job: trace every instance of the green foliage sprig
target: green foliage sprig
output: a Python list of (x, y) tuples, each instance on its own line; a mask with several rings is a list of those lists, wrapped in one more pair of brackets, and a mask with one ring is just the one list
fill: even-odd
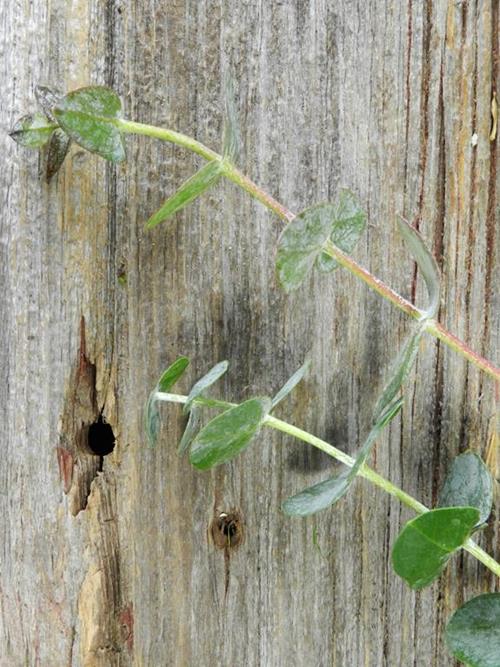
[[(228, 86), (222, 156), (189, 137), (172, 131), (123, 119), (120, 99), (110, 88), (93, 85), (65, 94), (40, 86), (35, 93), (42, 111), (22, 117), (11, 131), (12, 138), (27, 148), (39, 148), (48, 144), (47, 175), (48, 180), (59, 170), (72, 141), (116, 164), (125, 159), (124, 133), (141, 134), (181, 145), (206, 159), (208, 163), (191, 177), (148, 219), (148, 229), (166, 220), (225, 177), (250, 194), (287, 223), (279, 239), (276, 261), (276, 277), (286, 293), (299, 288), (312, 269), (328, 273), (342, 266), (417, 322), (414, 332), (396, 360), (374, 410), (371, 427), (354, 458), (321, 439), (273, 416), (272, 409), (291, 392), (308, 370), (307, 362), (289, 379), (275, 397), (253, 397), (238, 405), (207, 397), (208, 390), (228, 369), (227, 361), (220, 362), (194, 385), (188, 396), (169, 393), (190, 362), (181, 356), (161, 375), (145, 406), (145, 429), (150, 446), (154, 446), (159, 436), (160, 420), (159, 402), (165, 401), (183, 404), (188, 421), (178, 450), (189, 451), (190, 463), (203, 471), (228, 461), (248, 447), (263, 427), (271, 427), (319, 448), (344, 465), (344, 470), (284, 500), (283, 509), (288, 515), (306, 516), (334, 505), (348, 490), (358, 476), (370, 481), (415, 511), (419, 515), (404, 526), (392, 549), (392, 562), (395, 572), (416, 590), (434, 582), (456, 551), (467, 550), (500, 578), (500, 564), (480, 548), (470, 536), (487, 522), (492, 508), (493, 482), (490, 472), (478, 455), (469, 451), (455, 458), (444, 484), (437, 508), (430, 510), (365, 464), (380, 435), (402, 409), (401, 391), (414, 363), (422, 337), (427, 333), (438, 338), (498, 382), (500, 370), (445, 329), (435, 318), (439, 307), (440, 275), (435, 261), (418, 232), (403, 220), (398, 222), (400, 232), (414, 258), (428, 288), (428, 306), (424, 309), (417, 308), (357, 263), (350, 255), (366, 227), (366, 217), (354, 193), (342, 190), (336, 202), (315, 205), (295, 215), (265, 192), (235, 167), (241, 142), (234, 97)], [(500, 667), (500, 594), (485, 594), (472, 599), (455, 612), (447, 626), (446, 640), (454, 657), (476, 667)], [(221, 412), (201, 427), (203, 411), (207, 407)]]

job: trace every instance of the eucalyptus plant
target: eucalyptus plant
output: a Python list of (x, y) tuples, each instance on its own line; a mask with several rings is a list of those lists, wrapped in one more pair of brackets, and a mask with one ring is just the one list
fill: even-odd
[[(437, 507), (430, 509), (369, 467), (366, 461), (382, 432), (403, 408), (402, 390), (417, 356), (423, 335), (436, 337), (498, 382), (500, 370), (448, 331), (436, 319), (439, 304), (440, 276), (437, 265), (420, 234), (403, 219), (398, 222), (399, 230), (424, 279), (429, 294), (426, 309), (417, 308), (350, 257), (366, 226), (366, 216), (355, 194), (344, 189), (335, 202), (315, 205), (295, 215), (237, 169), (240, 139), (235, 102), (231, 90), (227, 93), (223, 148), (220, 155), (194, 139), (174, 131), (123, 119), (119, 95), (105, 86), (90, 86), (66, 93), (39, 86), (35, 94), (42, 110), (19, 119), (10, 134), (21, 145), (32, 149), (47, 145), (47, 176), (49, 180), (61, 167), (71, 142), (116, 164), (126, 158), (124, 134), (140, 134), (177, 144), (205, 158), (206, 164), (176, 190), (148, 220), (147, 229), (162, 223), (225, 177), (270, 209), (285, 225), (277, 244), (275, 276), (286, 293), (299, 288), (312, 270), (329, 273), (342, 266), (415, 321), (413, 332), (392, 366), (372, 415), (371, 424), (354, 458), (314, 435), (273, 416), (274, 407), (286, 397), (308, 372), (309, 361), (299, 368), (274, 397), (257, 396), (236, 404), (208, 396), (210, 388), (228, 370), (228, 361), (220, 362), (195, 383), (187, 396), (171, 392), (190, 362), (182, 355), (162, 373), (145, 406), (145, 430), (151, 447), (159, 437), (161, 401), (183, 404), (187, 422), (178, 451), (188, 452), (192, 466), (202, 471), (227, 462), (247, 448), (263, 428), (273, 428), (316, 447), (344, 465), (341, 471), (283, 501), (282, 508), (287, 515), (306, 516), (331, 507), (346, 494), (358, 476), (376, 485), (413, 510), (417, 516), (405, 524), (391, 549), (393, 570), (413, 589), (423, 588), (438, 578), (453, 555), (464, 549), (500, 578), (500, 565), (472, 539), (473, 534), (485, 526), (490, 516), (493, 499), (493, 478), (478, 454), (468, 451), (455, 458), (446, 477)], [(473, 598), (455, 612), (446, 627), (446, 641), (452, 654), (465, 664), (480, 667), (500, 667), (500, 593), (489, 593)], [(220, 414), (202, 421), (207, 408)]]

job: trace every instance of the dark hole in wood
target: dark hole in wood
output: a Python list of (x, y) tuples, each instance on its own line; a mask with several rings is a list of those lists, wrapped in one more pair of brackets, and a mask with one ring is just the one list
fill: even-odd
[(92, 453), (101, 457), (107, 455), (113, 451), (115, 444), (115, 437), (111, 426), (104, 419), (101, 414), (97, 420), (97, 421), (90, 425), (88, 431), (88, 446)]
[(230, 540), (233, 538), (237, 531), (237, 527), (234, 521), (229, 522), (231, 523), (225, 523), (222, 530), (223, 530), (223, 534), (227, 536)]
[(243, 521), (241, 513), (237, 509), (227, 513), (223, 512), (217, 515), (212, 522), (210, 528), (211, 535), (215, 546), (220, 549), (229, 548), (233, 549), (239, 546), (243, 541), (244, 536)]

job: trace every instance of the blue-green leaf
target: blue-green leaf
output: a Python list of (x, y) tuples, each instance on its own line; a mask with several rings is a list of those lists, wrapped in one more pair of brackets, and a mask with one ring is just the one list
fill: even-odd
[(150, 394), (146, 403), (144, 414), (145, 429), (150, 446), (154, 446), (156, 443), (160, 426), (160, 419), (157, 395), (158, 392), (168, 392), (183, 374), (189, 363), (189, 358), (182, 356), (166, 369), (159, 379), (154, 389)]
[(49, 143), (48, 150), (46, 170), (46, 177), (48, 182), (58, 171), (61, 167), (69, 149), (71, 139), (66, 135), (64, 131), (59, 128), (57, 128), (53, 133)]
[(156, 391), (168, 392), (179, 379), (182, 376), (190, 362), (188, 358), (184, 356), (179, 356), (176, 361), (165, 370), (158, 381)]
[(178, 450), (179, 454), (181, 454), (187, 450), (196, 436), (200, 429), (201, 415), (202, 411), (200, 407), (195, 405), (190, 409), (188, 420), (179, 445)]
[(409, 248), (425, 281), (429, 297), (429, 304), (425, 312), (426, 317), (434, 317), (439, 307), (440, 293), (440, 272), (435, 259), (427, 247), (420, 233), (406, 221), (402, 219), (398, 219), (398, 223), (399, 231)]
[(493, 480), (490, 472), (479, 455), (472, 452), (465, 452), (454, 459), (446, 478), (439, 497), (438, 506), (443, 507), (463, 506), (476, 507), (479, 512), (479, 524), (486, 523), (491, 512), (493, 500)]
[(62, 129), (78, 144), (87, 150), (115, 163), (125, 160), (125, 150), (118, 124), (121, 114), (121, 101), (114, 91), (104, 86), (91, 86), (72, 91), (59, 100), (53, 112)]
[(39, 113), (25, 115), (18, 120), (9, 134), (12, 139), (24, 147), (31, 148), (39, 148), (46, 144), (57, 126), (49, 121), (43, 114)]
[(446, 629), (446, 642), (454, 657), (470, 667), (500, 667), (500, 593), (485, 593), (470, 600), (456, 611), (449, 622)]
[[(335, 206), (335, 210), (330, 237), (331, 242), (346, 253), (351, 253), (365, 230), (366, 226), (366, 215), (359, 202), (358, 198), (350, 190), (342, 190), (339, 195), (339, 199)], [(339, 266), (338, 262), (327, 254), (323, 252), (317, 258), (316, 265), (322, 272), (330, 272)]]
[(408, 522), (399, 535), (392, 550), (392, 563), (395, 571), (400, 576), (414, 589), (419, 589), (426, 586), (439, 576), (446, 565), (452, 553), (466, 542), (479, 519), (479, 511), (475, 508), (469, 507), (438, 508), (425, 513)]
[(216, 382), (227, 370), (229, 365), (229, 361), (222, 361), (215, 365), (210, 371), (194, 384), (189, 394), (183, 410), (185, 414), (189, 412), (195, 399), (203, 394), (203, 392)]
[(391, 374), (379, 399), (375, 408), (374, 413), (376, 419), (387, 407), (394, 399), (407, 379), (415, 361), (418, 352), (419, 344), (425, 329), (421, 324), (415, 333), (414, 333), (405, 345), (391, 371)]
[(331, 204), (326, 203), (313, 206), (305, 210), (296, 216), (285, 228), (280, 237), (277, 253), (276, 264), (277, 275), (279, 282), (285, 291), (289, 292), (298, 288), (312, 268), (323, 245), (329, 238), (336, 208)]
[(222, 173), (222, 163), (218, 160), (214, 160), (205, 165), (185, 182), (180, 187), (161, 207), (157, 212), (152, 215), (146, 224), (147, 229), (151, 229), (185, 207), (209, 188), (219, 179)]
[(342, 498), (348, 490), (354, 479), (367, 458), (380, 433), (398, 413), (402, 406), (402, 399), (399, 399), (387, 408), (374, 425), (355, 459), (353, 466), (345, 469), (339, 474), (318, 484), (312, 486), (286, 500), (282, 505), (283, 510), (287, 515), (306, 516), (318, 512), (332, 505)]
[(190, 461), (197, 469), (204, 470), (228, 461), (246, 448), (258, 432), (263, 421), (271, 408), (271, 401), (267, 398), (252, 398), (228, 410), (210, 421), (198, 434), (191, 444)]
[(309, 369), (311, 364), (310, 360), (306, 360), (302, 366), (291, 376), (281, 389), (280, 389), (272, 400), (272, 409), (287, 396), (295, 387), (302, 379)]
[(238, 159), (241, 147), (241, 137), (238, 118), (238, 114), (235, 101), (234, 82), (231, 76), (227, 75), (225, 83), (225, 109), (226, 113), (224, 121), (223, 150), (223, 156), (234, 164)]

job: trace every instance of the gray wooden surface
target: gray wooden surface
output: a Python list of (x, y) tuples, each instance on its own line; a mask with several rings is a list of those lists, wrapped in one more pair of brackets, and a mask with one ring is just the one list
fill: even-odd
[[(19, 148), (2, 132), (0, 247), (0, 666), (226, 666), (445, 667), (453, 664), (444, 647), (443, 628), (452, 610), (470, 596), (496, 588), (492, 576), (468, 555), (458, 556), (437, 584), (415, 595), (390, 571), (389, 552), (400, 526), (412, 514), (361, 480), (336, 509), (306, 520), (284, 518), (278, 509), (284, 497), (329, 474), (331, 460), (269, 430), (238, 460), (206, 474), (197, 473), (175, 453), (183, 421), (176, 406), (162, 406), (164, 425), (158, 448), (148, 450), (142, 428), (142, 406), (159, 373), (180, 353), (193, 358), (183, 389), (221, 358), (232, 363), (219, 394), (234, 399), (275, 391), (310, 353), (314, 365), (310, 377), (278, 413), (352, 453), (357, 447), (386, 367), (410, 330), (410, 322), (344, 272), (315, 277), (288, 299), (275, 286), (272, 257), (280, 228), (273, 216), (230, 184), (222, 184), (168, 224), (146, 233), (142, 223), (199, 162), (184, 151), (144, 138), (127, 138), (128, 162), (115, 169), (74, 146), (58, 178), (47, 186), (38, 154)], [(111, 84), (122, 97), (126, 117), (184, 131), (217, 149), (220, 144), (224, 74), (230, 67), (236, 75), (244, 144), (240, 167), (294, 211), (334, 197), (340, 185), (352, 188), (366, 205), (371, 223), (355, 257), (408, 297), (425, 298), (423, 286), (394, 228), (397, 213), (415, 221), (433, 248), (444, 273), (441, 321), (478, 351), (494, 359), (499, 344), (497, 142), (489, 142), (491, 90), (498, 88), (498, 0), (251, 1), (195, 0), (101, 2), (97, 0), (3, 1), (1, 28), (1, 128), (6, 131), (18, 116), (34, 109), (34, 86), (42, 82), (68, 89), (92, 83)], [(494, 384), (446, 348), (426, 338), (408, 388), (404, 411), (378, 446), (372, 464), (425, 503), (433, 503), (451, 457), (469, 446), (486, 457), (498, 477)], [(244, 517), (244, 543), (227, 557), (206, 538), (213, 516), (234, 509)], [(102, 466), (82, 451), (86, 429), (103, 407), (118, 442)], [(481, 544), (500, 557), (498, 523), (480, 536)], [(85, 319), (86, 348), (81, 350), (81, 317)]]

